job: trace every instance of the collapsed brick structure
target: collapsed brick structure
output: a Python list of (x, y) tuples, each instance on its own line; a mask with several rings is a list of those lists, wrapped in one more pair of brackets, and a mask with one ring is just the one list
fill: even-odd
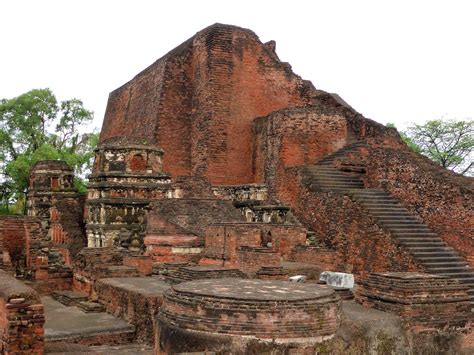
[[(394, 129), (385, 127), (360, 115), (338, 96), (319, 90), (293, 73), (287, 63), (281, 62), (275, 52), (275, 42), (263, 44), (253, 32), (238, 27), (216, 24), (203, 30), (160, 59), (110, 95), (100, 139), (104, 142), (113, 137), (128, 136), (145, 137), (164, 149), (163, 167), (173, 178), (181, 174), (208, 179), (217, 198), (234, 200), (248, 221), (266, 222), (288, 212), (307, 229), (307, 236), (312, 236), (319, 247), (336, 250), (339, 262), (336, 268), (363, 276), (371, 271), (388, 271), (432, 270), (474, 283), (474, 273), (462, 263), (471, 262), (473, 253), (472, 178), (457, 176), (409, 150)], [(363, 203), (360, 194), (373, 195), (368, 205)], [(261, 206), (278, 206), (273, 212), (262, 212)], [(448, 257), (453, 262), (446, 265), (438, 264), (441, 257)], [(376, 195), (379, 189), (386, 189), (386, 199)], [(297, 238), (291, 247), (306, 243)], [(448, 224), (443, 217), (449, 213), (452, 217)], [(216, 239), (212, 247), (219, 247)], [(421, 225), (412, 224), (416, 219)]]
[(55, 258), (63, 258), (66, 265), (71, 265), (73, 256), (77, 254), (86, 244), (84, 234), (84, 206), (85, 198), (84, 194), (80, 194), (74, 186), (74, 174), (73, 170), (66, 162), (59, 160), (46, 160), (38, 162), (32, 166), (29, 176), (29, 183), (27, 201), (27, 214), (33, 217), (37, 217), (41, 222), (43, 230), (48, 234), (50, 244), (42, 246), (56, 249), (60, 255)]
[[(322, 270), (352, 272), (366, 289), (358, 299), (370, 306), (382, 303), (370, 299), (385, 293), (400, 303), (394, 312), (408, 319), (413, 316), (402, 301), (406, 284), (421, 272), (439, 275), (432, 281), (443, 289), (433, 298), (435, 305), (415, 305), (416, 310), (428, 310), (432, 318), (427, 327), (439, 330), (446, 326), (446, 316), (458, 319), (458, 328), (469, 328), (466, 313), (474, 298), (473, 179), (452, 174), (408, 149), (396, 132), (362, 116), (335, 94), (325, 93), (292, 72), (290, 64), (279, 61), (273, 41), (263, 44), (253, 32), (233, 26), (215, 24), (201, 31), (110, 94), (85, 203), (72, 186), (72, 170), (62, 161), (39, 161), (31, 171), (27, 218), (0, 218), (0, 248), (4, 267), (28, 270), (33, 281), (41, 280), (42, 292), (71, 288), (75, 291), (55, 293), (58, 300), (82, 299), (85, 311), (105, 310), (134, 324), (138, 340), (155, 343), (155, 351), (202, 351), (240, 344), (235, 350), (328, 351), (345, 348), (337, 334), (340, 312), (337, 294), (349, 298), (349, 290), (314, 289), (318, 297), (296, 299), (308, 290), (294, 284), (278, 284), (296, 273), (314, 280)], [(270, 305), (272, 299), (255, 300), (256, 289), (266, 285), (275, 286), (280, 313)], [(375, 280), (372, 272), (407, 272), (394, 277), (400, 289), (390, 290), (384, 277)], [(251, 285), (247, 299), (229, 291), (234, 285)], [(436, 314), (443, 298), (452, 295), (459, 302)], [(240, 341), (250, 333), (258, 335), (256, 342)], [(409, 286), (411, 298), (418, 300), (418, 289)], [(182, 345), (176, 334), (182, 334), (190, 343)], [(130, 329), (122, 337), (130, 339)], [(211, 294), (214, 287), (222, 294)]]

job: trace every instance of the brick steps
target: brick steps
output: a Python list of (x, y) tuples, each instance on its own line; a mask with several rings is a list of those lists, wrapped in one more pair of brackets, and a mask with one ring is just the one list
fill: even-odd
[(69, 290), (65, 290), (63, 291), (56, 291), (51, 294), (52, 298), (57, 301), (66, 306), (74, 306), (80, 303), (80, 302), (84, 302), (88, 300), (88, 298), (87, 294), (75, 291)]
[[(409, 211), (399, 204), (397, 200), (389, 195), (388, 193), (380, 190), (367, 190), (361, 195), (358, 190), (351, 190), (350, 193), (354, 199), (362, 205), (377, 222), (381, 226), (393, 236), (394, 240), (402, 246), (412, 254), (417, 262), (429, 273), (456, 279), (474, 288), (474, 269), (467, 267), (467, 262), (455, 251), (450, 247), (435, 233), (426, 225), (411, 215)], [(474, 292), (471, 293), (471, 301), (474, 305)], [(377, 197), (371, 198), (371, 194)]]
[(310, 188), (349, 195), (365, 209), (371, 217), (373, 217), (378, 225), (391, 234), (394, 241), (408, 251), (425, 270), (430, 273), (456, 279), (470, 287), (471, 302), (474, 306), (474, 269), (467, 267), (467, 262), (454, 250), (450, 247), (422, 221), (405, 208), (400, 202), (384, 190), (376, 189), (365, 189), (362, 182), (356, 176), (345, 174), (333, 166), (336, 159), (344, 157), (347, 153), (356, 148), (364, 146), (363, 142), (358, 142), (346, 146), (321, 160), (316, 165), (305, 167), (306, 177), (309, 181)]
[(332, 166), (334, 160), (343, 156), (352, 149), (366, 145), (360, 141), (355, 143), (351, 144), (324, 158), (316, 165), (308, 166), (305, 169), (306, 174), (310, 181), (310, 187), (325, 191), (341, 192), (345, 193), (347, 189), (363, 189), (364, 187), (363, 182), (354, 175), (345, 174)]
[[(58, 302), (51, 297), (43, 297), (42, 300), (44, 307), (46, 319), (44, 339), (46, 343), (51, 344), (57, 343), (93, 345), (106, 345), (131, 343), (135, 341), (135, 327), (122, 320), (103, 312), (85, 312), (84, 308), (90, 310), (97, 307), (90, 304), (84, 304), (82, 310), (79, 306), (79, 303), (88, 301), (82, 301), (75, 305), (66, 306)], [(69, 294), (68, 297), (75, 295)]]
[(318, 162), (318, 165), (332, 165), (333, 162), (338, 158), (340, 158), (353, 149), (366, 146), (367, 145), (363, 142), (359, 141), (352, 143), (345, 146), (332, 154), (325, 157)]

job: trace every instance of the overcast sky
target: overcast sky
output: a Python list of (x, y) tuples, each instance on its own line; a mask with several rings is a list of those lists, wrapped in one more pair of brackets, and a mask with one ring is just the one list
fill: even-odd
[(219, 22), (252, 29), (263, 42), (276, 39), (279, 58), (291, 64), (295, 73), (312, 82), (319, 89), (337, 93), (360, 113), (382, 123), (393, 122), (400, 128), (408, 122), (422, 122), (445, 115), (455, 118), (474, 117), (474, 1), (399, 1), (336, 1), (332, 0), (284, 1), (243, 0), (235, 1), (169, 1), (44, 0), (40, 1), (2, 0), (0, 4), (0, 98), (11, 98), (34, 88), (51, 88), (60, 100), (75, 97), (82, 99), (87, 107), (95, 112), (95, 126), (101, 126), (109, 92), (120, 86), (163, 55), (208, 25)]

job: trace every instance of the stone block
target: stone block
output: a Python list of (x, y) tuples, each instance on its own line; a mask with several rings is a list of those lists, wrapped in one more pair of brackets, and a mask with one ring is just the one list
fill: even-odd
[(350, 289), (354, 287), (354, 275), (352, 274), (337, 272), (325, 271), (320, 274), (320, 281), (324, 281), (328, 285), (335, 287), (350, 288)]

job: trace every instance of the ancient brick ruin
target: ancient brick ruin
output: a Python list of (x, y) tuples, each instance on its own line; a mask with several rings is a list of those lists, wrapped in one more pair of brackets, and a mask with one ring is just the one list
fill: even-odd
[[(262, 43), (251, 30), (216, 23), (196, 34), (110, 94), (86, 197), (73, 188), (73, 170), (61, 161), (39, 161), (31, 170), (28, 197), (28, 216), (0, 216), (0, 276), (24, 293), (22, 280), (31, 295), (36, 310), (44, 303), (45, 335), (35, 329), (36, 338), (2, 337), (2, 349), (6, 354), (19, 347), (26, 353), (41, 353), (39, 340), (52, 348), (68, 346), (92, 352), (94, 347), (130, 343), (148, 344), (150, 352), (295, 353), (408, 353), (443, 349), (454, 352), (474, 348), (471, 326), (474, 291), (473, 179), (445, 170), (407, 148), (396, 131), (362, 116), (338, 96), (318, 89), (292, 72), (290, 65), (277, 58), (275, 42)], [(321, 271), (334, 271), (355, 274), (355, 290), (318, 284)], [(12, 296), (0, 286), (0, 317), (13, 307)], [(71, 317), (66, 330), (58, 318), (66, 306)], [(392, 324), (376, 331), (368, 319)], [(8, 334), (8, 322), (0, 320), (0, 334)], [(287, 281), (298, 274), (305, 284)]]

